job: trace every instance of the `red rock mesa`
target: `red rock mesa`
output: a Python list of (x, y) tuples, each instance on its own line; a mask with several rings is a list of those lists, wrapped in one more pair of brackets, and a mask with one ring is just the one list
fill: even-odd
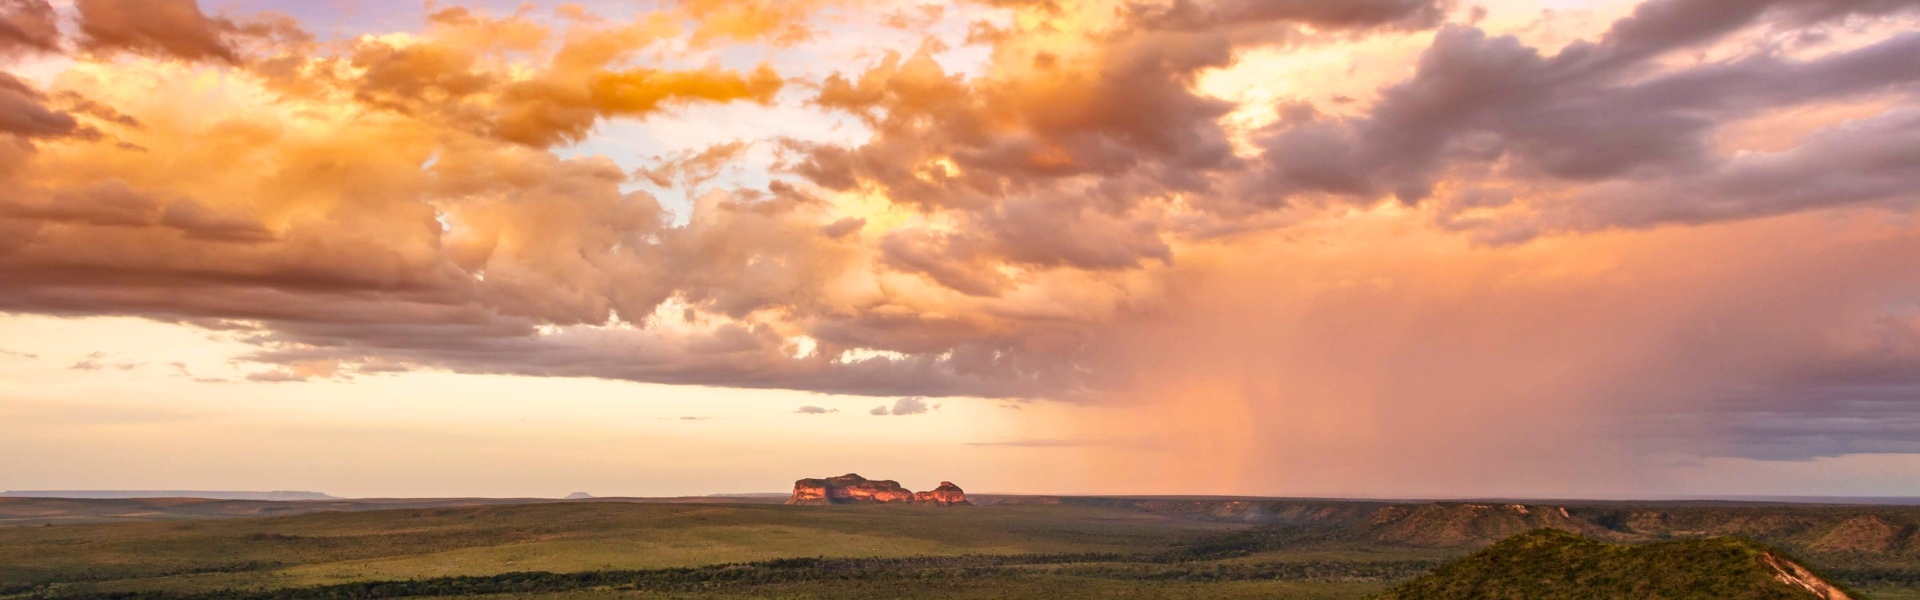
[(942, 481), (934, 491), (914, 492), (914, 501), (934, 503), (942, 506), (959, 505), (971, 505), (966, 499), (963, 490), (951, 482)]
[(943, 506), (971, 505), (966, 499), (963, 490), (950, 482), (943, 482), (933, 491), (912, 493), (893, 480), (869, 480), (856, 474), (851, 474), (823, 479), (803, 479), (796, 481), (792, 494), (785, 504), (794, 505), (811, 505), (869, 503), (925, 503)]

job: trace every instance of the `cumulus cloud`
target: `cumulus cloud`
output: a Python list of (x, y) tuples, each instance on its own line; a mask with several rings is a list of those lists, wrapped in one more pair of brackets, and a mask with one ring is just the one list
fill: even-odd
[(886, 405), (877, 406), (868, 413), (875, 416), (903, 416), (923, 414), (939, 408), (940, 404), (929, 404), (923, 397), (908, 397), (898, 399), (890, 410)]
[(840, 411), (837, 409), (829, 409), (821, 407), (808, 405), (810, 406), (803, 406), (796, 410), (795, 412), (799, 414), (821, 414), (836, 413)]
[[(1436, 405), (1597, 416), (1667, 440), (1710, 431), (1692, 451), (1796, 458), (1903, 447), (1906, 330), (1914, 287), (1889, 256), (1907, 256), (1914, 232), (1856, 224), (1860, 214), (1910, 216), (1917, 196), (1919, 45), (1912, 3), (1889, 0), (1648, 0), (1622, 19), (1561, 39), (1447, 2), (1415, 0), (990, 3), (887, 20), (927, 35), (904, 48), (879, 40), (858, 58), (795, 69), (763, 50), (820, 42), (823, 11), (859, 18), (865, 3), (686, 0), (640, 16), (600, 17), (579, 8), (501, 14), (440, 4), (412, 31), (319, 42), (288, 17), (206, 13), (196, 1), (77, 1), (69, 40), (44, 0), (0, 2), (0, 59), (59, 54), (75, 71), (60, 77), (0, 75), (0, 311), (59, 315), (133, 315), (219, 329), (251, 345), (247, 381), (286, 383), (420, 369), (794, 390), (900, 398), (872, 415), (922, 415), (950, 396), (1144, 405), (1192, 403), (1152, 425), (1317, 423), (1360, 439), (1440, 439), (1400, 431)], [(674, 123), (720, 109), (743, 131), (804, 112), (841, 128), (755, 137), (730, 130), (661, 152), (636, 170), (583, 145), (611, 122)], [(1311, 80), (1240, 67), (1292, 55), (1353, 57), (1338, 78), (1382, 82), (1306, 98)], [(1834, 298), (1799, 298), (1785, 271), (1820, 276)], [(941, 39), (960, 14), (981, 19), (964, 39)], [(1193, 442), (1268, 452), (1267, 442), (1218, 438)], [(1778, 433), (1793, 449), (1761, 451), (1753, 441)], [(1217, 93), (1236, 77), (1257, 79), (1245, 95)], [(1672, 265), (1702, 258), (1697, 287)], [(1668, 398), (1657, 410), (1604, 397)], [(1404, 73), (1390, 53), (1419, 45)], [(1713, 368), (1687, 373), (1697, 351)]]

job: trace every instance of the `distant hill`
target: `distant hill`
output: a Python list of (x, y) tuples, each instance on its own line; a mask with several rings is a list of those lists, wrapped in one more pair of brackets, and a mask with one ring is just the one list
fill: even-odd
[(292, 501), (299, 500), (332, 500), (337, 498), (323, 493), (302, 491), (195, 491), (173, 490), (36, 490), (10, 491), (0, 492), (0, 497), (96, 499), (171, 498), (189, 498), (231, 500)]
[(1781, 552), (1753, 541), (1736, 538), (1719, 538), (1672, 541), (1635, 546), (1612, 544), (1557, 530), (1542, 529), (1509, 538), (1381, 595), (1376, 600), (1572, 600), (1626, 598), (1653, 600), (1850, 600), (1862, 598), (1831, 584)]
[(854, 473), (826, 478), (809, 478), (796, 481), (793, 491), (785, 505), (816, 505), (866, 503), (888, 503), (927, 504), (941, 506), (971, 506), (962, 489), (951, 482), (944, 481), (934, 490), (923, 492), (911, 492), (894, 480), (870, 480)]

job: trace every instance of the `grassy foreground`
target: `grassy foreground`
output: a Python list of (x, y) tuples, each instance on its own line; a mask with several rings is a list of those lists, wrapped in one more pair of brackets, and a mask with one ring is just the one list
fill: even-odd
[[(1753, 574), (1733, 569), (1752, 549), (1687, 538), (1617, 545), (1570, 537), (1514, 548), (1511, 541), (1488, 550), (1509, 561), (1466, 560), (1434, 574), (1468, 575), (1443, 586), (1420, 576), (1483, 547), (1501, 528), (1525, 526), (1515, 515), (1567, 521), (1564, 512), (1442, 505), (1401, 509), (1356, 503), (1366, 518), (1338, 522), (1260, 521), (1197, 518), (1191, 511), (1156, 512), (1133, 507), (1063, 504), (938, 507), (571, 502), (316, 513), (279, 517), (0, 527), (0, 600), (108, 598), (123, 600), (363, 600), (419, 597), (572, 598), (1020, 598), (1264, 598), (1332, 600), (1369, 598), (1405, 584), (1394, 598), (1775, 598), (1766, 592), (1745, 595)], [(1813, 554), (1814, 564), (1879, 600), (1920, 600), (1920, 572), (1906, 544), (1883, 551), (1848, 550)], [(1554, 555), (1613, 574), (1695, 574), (1733, 582), (1708, 596), (1665, 595), (1674, 590), (1640, 586), (1614, 596), (1605, 577), (1571, 577), (1564, 596), (1538, 596), (1534, 587), (1570, 571), (1544, 567)], [(1490, 588), (1455, 585), (1473, 580), (1519, 582), (1520, 595), (1485, 595)], [(1320, 519), (1349, 507), (1323, 501), (1297, 513)], [(1584, 526), (1605, 536), (1621, 531)], [(1770, 524), (1763, 518), (1727, 522)]]
[(1343, 550), (1283, 554), (1240, 548), (1235, 535), (1250, 528), (1121, 509), (1077, 506), (933, 507), (570, 503), (313, 514), (288, 517), (0, 528), (0, 596), (162, 598), (357, 598), (508, 594), (518, 597), (903, 597), (1358, 598), (1427, 570), (1454, 552)]

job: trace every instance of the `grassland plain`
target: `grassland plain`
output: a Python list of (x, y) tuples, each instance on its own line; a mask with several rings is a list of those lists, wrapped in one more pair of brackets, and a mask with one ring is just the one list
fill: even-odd
[(1737, 531), (1781, 540), (1789, 550), (1878, 600), (1919, 600), (1920, 575), (1909, 510), (1841, 507), (1633, 507), (1563, 511), (1553, 507), (1479, 504), (1273, 503), (1249, 508), (1242, 502), (1196, 511), (1155, 500), (1155, 504), (1066, 502), (954, 508), (894, 506), (792, 507), (768, 504), (577, 502), (328, 512), (279, 517), (0, 527), (0, 597), (301, 600), (452, 595), (530, 598), (1287, 598), (1332, 600), (1369, 597), (1485, 546), (1504, 535), (1546, 525), (1636, 544)]
[(880, 557), (1034, 553), (1134, 553), (1160, 550), (1189, 538), (1237, 527), (1118, 509), (1074, 507), (1018, 507), (948, 510), (923, 507), (788, 507), (773, 505), (713, 505), (571, 503), (313, 514), (294, 517), (0, 528), (0, 588), (57, 584), (93, 591), (255, 589), (526, 571), (565, 572), (676, 567), (805, 556)]
[[(0, 497), (0, 526), (23, 525), (107, 523), (287, 516), (320, 513), (506, 505), (553, 503), (571, 503), (579, 501), (536, 498), (411, 498), (280, 501), (189, 498), (135, 498), (89, 499), (23, 496), (19, 497)], [(733, 504), (756, 503), (780, 504), (781, 498), (749, 497), (698, 496), (693, 497), (623, 498), (599, 498), (594, 502), (677, 504)]]

